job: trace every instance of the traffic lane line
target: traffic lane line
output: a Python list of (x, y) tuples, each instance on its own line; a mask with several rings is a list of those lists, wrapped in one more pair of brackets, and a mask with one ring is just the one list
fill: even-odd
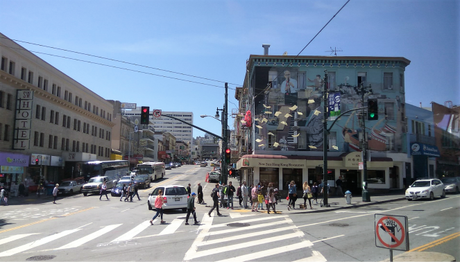
[[(4, 230), (0, 231), (0, 233), (3, 233), (19, 229), (30, 226), (45, 222), (56, 219), (56, 217), (52, 217), (50, 218), (41, 220), (27, 224)], [(63, 216), (68, 216), (83, 212), (90, 210), (95, 208), (96, 207), (92, 207), (85, 209), (70, 213), (62, 215)]]
[(420, 252), (436, 246), (447, 242), (454, 239), (458, 237), (460, 237), (460, 232), (457, 232), (452, 234), (436, 240), (428, 243), (426, 244), (410, 250), (406, 252), (412, 252), (416, 251)]

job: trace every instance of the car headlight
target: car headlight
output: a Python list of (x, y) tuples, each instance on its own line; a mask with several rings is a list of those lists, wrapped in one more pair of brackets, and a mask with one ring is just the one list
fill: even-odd
[(424, 190), (421, 192), (425, 194), (429, 192), (429, 190)]
[(446, 189), (453, 189), (454, 187), (454, 185), (450, 184), (452, 185), (448, 185), (447, 184)]
[(407, 190), (406, 189), (405, 194), (408, 194), (410, 192)]

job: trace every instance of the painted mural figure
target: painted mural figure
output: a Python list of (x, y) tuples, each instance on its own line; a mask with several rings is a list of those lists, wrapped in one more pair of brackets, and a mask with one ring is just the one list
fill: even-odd
[(291, 74), (289, 70), (285, 70), (287, 71), (284, 71), (284, 76), (285, 80), (281, 83), (281, 89), (285, 94), (285, 104), (295, 104), (297, 101), (297, 90), (298, 92), (297, 82), (295, 79), (291, 78)]
[(308, 100), (308, 106), (310, 110), (310, 113), (307, 119), (307, 121), (304, 127), (296, 127), (298, 129), (306, 131), (307, 143), (307, 147), (314, 150), (317, 149), (321, 149), (323, 142), (323, 109), (321, 106), (321, 97), (313, 97)]
[(322, 89), (322, 84), (323, 80), (322, 80), (320, 75), (316, 75), (316, 78), (313, 80), (312, 80), (308, 78), (309, 83), (310, 82), (313, 82), (314, 84), (315, 85), (310, 85), (310, 87), (314, 87), (314, 90), (317, 91), (321, 91)]

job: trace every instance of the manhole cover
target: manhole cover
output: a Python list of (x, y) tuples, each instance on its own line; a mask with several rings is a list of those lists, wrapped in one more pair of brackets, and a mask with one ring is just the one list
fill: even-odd
[(56, 255), (38, 255), (40, 256), (35, 256), (27, 258), (26, 261), (39, 261), (50, 260), (56, 257), (54, 256)]
[(227, 226), (234, 227), (246, 227), (251, 225), (248, 223), (230, 223), (228, 224), (227, 225)]
[(344, 227), (349, 226), (349, 224), (341, 223), (331, 223), (333, 224), (329, 224), (329, 226)]

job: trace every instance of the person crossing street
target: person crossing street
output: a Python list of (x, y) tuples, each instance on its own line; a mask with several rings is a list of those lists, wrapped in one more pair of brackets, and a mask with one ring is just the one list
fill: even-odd
[(219, 189), (219, 184), (217, 183), (212, 191), (211, 196), (213, 200), (213, 205), (212, 209), (211, 209), (208, 214), (210, 218), (212, 213), (215, 208), (218, 216), (222, 216), (221, 215), (219, 211), (219, 196), (220, 198)]
[(195, 210), (196, 210), (195, 206), (195, 202), (196, 194), (194, 191), (192, 194), (191, 192), (191, 196), (187, 201), (187, 212), (185, 225), (189, 225), (188, 221), (191, 213), (192, 214), (193, 214), (194, 221), (194, 225), (198, 225), (199, 223), (199, 221), (197, 221), (196, 214)]

